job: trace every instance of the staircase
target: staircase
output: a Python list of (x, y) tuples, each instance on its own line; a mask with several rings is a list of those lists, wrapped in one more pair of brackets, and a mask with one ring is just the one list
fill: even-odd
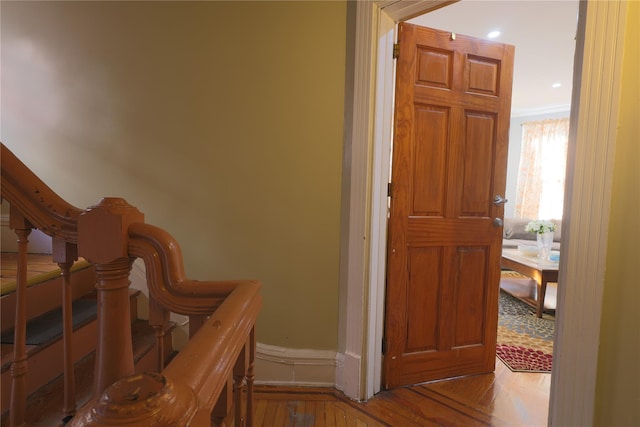
[[(58, 269), (57, 276), (43, 281), (37, 281), (27, 288), (27, 297), (31, 302), (27, 315), (26, 353), (32, 367), (28, 372), (26, 393), (30, 394), (56, 377), (63, 371), (62, 314), (62, 280)], [(83, 268), (72, 273), (72, 284), (77, 293), (73, 303), (74, 321), (73, 342), (76, 343), (73, 354), (75, 362), (95, 350), (95, 340), (97, 335), (95, 290), (93, 286), (95, 279), (95, 273), (92, 267), (87, 264)], [(5, 418), (10, 405), (11, 387), (11, 375), (10, 368), (14, 360), (14, 346), (16, 303), (17, 295), (15, 291), (6, 291), (7, 285), (0, 300), (2, 338), (1, 351), (2, 358), (1, 377), (1, 398), (3, 419)], [(10, 258), (12, 254), (2, 254), (3, 272), (13, 263)]]
[[(1, 199), (10, 205), (9, 225), (17, 237), (15, 289), (2, 297), (2, 332), (8, 343), (2, 345), (2, 423), (11, 427), (28, 425), (56, 425), (36, 407), (54, 407), (69, 426), (188, 426), (222, 426), (231, 416), (236, 426), (251, 426), (253, 417), (253, 392), (255, 353), (255, 323), (262, 304), (257, 281), (196, 281), (186, 277), (179, 243), (164, 230), (145, 223), (143, 214), (120, 198), (106, 198), (86, 209), (78, 209), (63, 200), (1, 143)], [(52, 261), (60, 268), (54, 279), (38, 284), (30, 283), (27, 276), (29, 260), (28, 237), (35, 228), (52, 238)], [(149, 320), (138, 320), (135, 301), (139, 294), (129, 289), (131, 268), (136, 257), (144, 261), (149, 299)], [(171, 312), (189, 317), (189, 342), (175, 355), (171, 349)], [(77, 269), (79, 256), (87, 261), (87, 268)], [(93, 374), (87, 391), (89, 372)]]
[[(51, 255), (33, 255), (34, 262), (40, 270), (47, 266), (54, 270), (34, 276), (27, 289), (29, 301), (33, 301), (27, 321), (27, 354), (31, 368), (27, 375), (27, 415), (25, 421), (30, 425), (63, 425), (63, 415), (60, 410), (63, 401), (54, 406), (50, 400), (63, 395), (63, 375), (62, 306), (62, 280), (55, 264), (43, 263), (42, 259), (51, 258)], [(85, 403), (90, 399), (97, 337), (97, 311), (94, 268), (88, 263), (81, 261), (71, 274), (71, 282), (75, 292), (73, 306), (73, 360), (76, 376), (79, 380), (76, 393), (79, 404)], [(13, 361), (13, 344), (16, 295), (14, 282), (3, 284), (3, 294), (0, 299), (2, 339), (1, 350), (2, 357), (1, 378), (2, 427), (9, 425), (9, 413), (11, 390), (11, 377), (10, 368)], [(155, 333), (147, 321), (138, 317), (138, 299), (141, 291), (132, 289), (129, 294), (135, 372), (153, 371), (155, 367)], [(3, 272), (15, 264), (15, 254), (2, 253)], [(163, 351), (167, 360), (172, 356), (171, 340), (167, 340)]]

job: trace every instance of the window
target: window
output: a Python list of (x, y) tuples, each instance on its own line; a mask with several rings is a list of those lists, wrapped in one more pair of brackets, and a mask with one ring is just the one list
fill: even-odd
[(516, 189), (516, 197), (515, 216), (523, 218), (548, 219), (562, 219), (566, 160), (569, 126), (569, 118), (560, 118), (522, 123), (522, 147)]

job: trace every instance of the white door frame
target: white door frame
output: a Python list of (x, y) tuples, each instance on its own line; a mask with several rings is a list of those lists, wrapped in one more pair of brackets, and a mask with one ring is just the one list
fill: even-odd
[[(574, 67), (574, 85), (571, 118), (571, 132), (565, 196), (562, 252), (554, 363), (552, 377), (549, 418), (550, 425), (592, 425), (593, 416), (601, 310), (616, 128), (626, 5), (622, 2), (589, 1), (581, 1)], [(357, 1), (356, 13), (353, 103), (353, 122), (348, 140), (350, 151), (345, 163), (350, 175), (348, 246), (343, 256), (347, 258), (346, 290), (341, 293), (346, 299), (345, 315), (340, 322), (341, 330), (345, 331), (344, 370), (338, 377), (337, 386), (353, 399), (366, 400), (380, 390), (381, 356), (386, 258), (387, 185), (390, 168), (394, 67), (390, 54), (397, 23), (441, 6), (446, 1), (430, 0)], [(563, 283), (581, 283), (567, 288)]]

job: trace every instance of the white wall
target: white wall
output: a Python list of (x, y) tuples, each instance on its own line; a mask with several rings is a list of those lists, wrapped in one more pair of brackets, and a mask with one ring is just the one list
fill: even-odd
[[(0, 228), (0, 250), (3, 252), (17, 252), (18, 248), (17, 241), (17, 236), (13, 230), (9, 226), (9, 205), (6, 201), (1, 203)], [(29, 242), (28, 247), (28, 252), (36, 254), (52, 254), (52, 243), (51, 238), (43, 233), (39, 230), (35, 229), (29, 234), (28, 238)]]

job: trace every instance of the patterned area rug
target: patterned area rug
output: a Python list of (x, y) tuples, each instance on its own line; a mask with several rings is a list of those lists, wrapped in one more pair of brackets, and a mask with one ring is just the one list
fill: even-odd
[(501, 290), (499, 304), (499, 316), (497, 356), (503, 362), (514, 372), (550, 372), (552, 367), (553, 341), (555, 322), (554, 316), (546, 314), (541, 318), (537, 318), (533, 308)]

